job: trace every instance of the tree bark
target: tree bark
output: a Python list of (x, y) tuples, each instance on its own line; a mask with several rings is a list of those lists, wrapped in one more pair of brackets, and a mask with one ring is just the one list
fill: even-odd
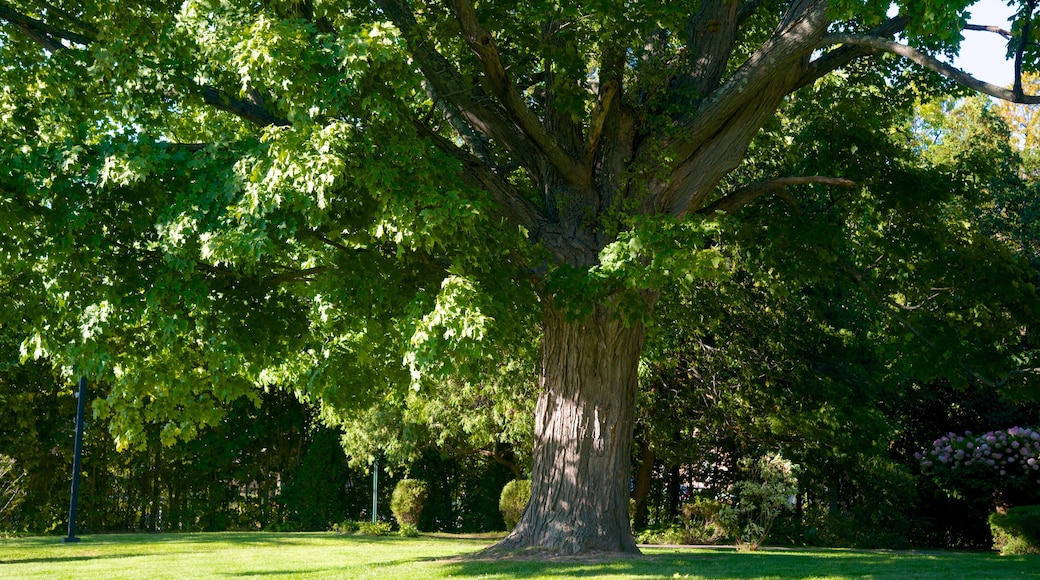
[(639, 357), (646, 331), (641, 324), (626, 325), (606, 305), (597, 306), (593, 314), (580, 321), (567, 320), (563, 312), (549, 305), (544, 310), (541, 392), (536, 408), (531, 499), (522, 517), (512, 533), (492, 548), (509, 550), (535, 548), (562, 555), (593, 551), (638, 552), (629, 521), (630, 468)]

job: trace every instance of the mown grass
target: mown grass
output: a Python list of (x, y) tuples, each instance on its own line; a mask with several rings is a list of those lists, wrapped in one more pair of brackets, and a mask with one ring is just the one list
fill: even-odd
[(65, 544), (57, 537), (0, 539), (0, 578), (90, 579), (201, 578), (290, 578), (409, 579), (477, 577), (496, 579), (521, 578), (700, 578), (725, 579), (776, 578), (900, 578), (931, 579), (1040, 578), (1040, 556), (1001, 557), (992, 553), (946, 552), (893, 552), (833, 550), (766, 550), (754, 553), (738, 553), (729, 549), (644, 549), (645, 556), (606, 560), (573, 559), (542, 561), (519, 557), (495, 561), (467, 557), (489, 545), (489, 540), (425, 536), (417, 538), (368, 537), (319, 533), (221, 533), (217, 534), (115, 535), (84, 536), (81, 542)]

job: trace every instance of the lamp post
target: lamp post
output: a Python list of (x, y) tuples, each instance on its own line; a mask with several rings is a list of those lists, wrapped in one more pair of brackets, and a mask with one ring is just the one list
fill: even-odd
[(73, 468), (67, 537), (63, 538), (62, 542), (77, 542), (81, 539), (75, 537), (77, 508), (82, 449), (86, 394), (86, 377), (81, 377), (76, 397), (78, 398), (76, 428), (74, 448)]
[(378, 497), (378, 477), (379, 467), (378, 458), (374, 458), (373, 477), (372, 500), (372, 522), (373, 524), (377, 523)]

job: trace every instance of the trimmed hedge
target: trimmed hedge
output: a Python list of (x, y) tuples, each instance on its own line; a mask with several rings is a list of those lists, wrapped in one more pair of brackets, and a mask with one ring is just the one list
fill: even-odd
[(500, 498), (500, 510), (507, 526), (507, 529), (511, 531), (518, 523), (530, 499), (531, 491), (531, 480), (514, 480), (507, 483), (503, 488)]
[(394, 516), (400, 524), (409, 524), (417, 527), (428, 493), (428, 487), (424, 481), (413, 479), (401, 479), (395, 487), (391, 499), (391, 510)]
[(988, 520), (994, 539), (994, 549), (998, 549), (1001, 555), (1040, 554), (1040, 505), (1014, 507), (1007, 509), (1006, 513), (993, 513)]

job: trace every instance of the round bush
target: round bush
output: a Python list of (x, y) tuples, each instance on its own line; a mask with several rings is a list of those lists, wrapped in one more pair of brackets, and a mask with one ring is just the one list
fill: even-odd
[(994, 513), (989, 517), (989, 522), (994, 539), (994, 548), (1004, 555), (1015, 555), (1040, 554), (1040, 505), (1009, 507), (1005, 513)]
[(529, 501), (531, 494), (531, 480), (513, 480), (506, 484), (503, 488), (500, 498), (500, 510), (508, 529), (511, 530), (517, 525)]
[(417, 525), (422, 512), (428, 491), (427, 483), (413, 479), (402, 479), (396, 485), (391, 498), (391, 511), (400, 524)]

